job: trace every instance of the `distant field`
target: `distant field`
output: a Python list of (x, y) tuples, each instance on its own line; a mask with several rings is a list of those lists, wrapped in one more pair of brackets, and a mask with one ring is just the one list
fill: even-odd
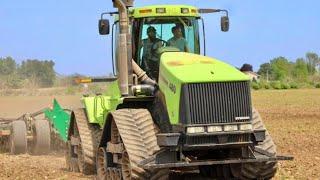
[[(306, 90), (275, 90), (253, 91), (253, 101), (254, 105), (259, 111), (278, 148), (279, 154), (289, 154), (294, 156), (295, 160), (291, 162), (281, 162), (278, 174), (275, 179), (320, 179), (320, 89), (308, 89)], [(26, 155), (20, 156), (10, 156), (7, 154), (0, 154), (0, 179), (47, 179), (66, 179), (73, 178), (78, 179), (80, 178), (89, 179), (93, 178), (67, 172), (64, 168), (64, 158), (60, 155), (43, 156), (39, 157)], [(17, 117), (23, 113), (36, 111), (43, 107), (46, 107), (50, 105), (54, 96), (29, 96), (17, 97), (14, 96), (10, 97), (0, 97), (0, 117)], [(80, 96), (57, 96), (58, 101), (65, 107), (77, 108), (81, 106), (79, 100)], [(32, 173), (26, 169), (31, 169)]]
[(60, 104), (64, 107), (69, 108), (76, 108), (81, 107), (80, 99), (81, 95), (75, 96), (76, 95), (68, 96), (57, 96), (51, 95), (53, 96), (0, 96), (0, 117), (5, 118), (13, 118), (17, 117), (22, 114), (35, 112), (42, 109), (47, 107), (52, 106), (53, 100), (55, 98), (57, 99)]

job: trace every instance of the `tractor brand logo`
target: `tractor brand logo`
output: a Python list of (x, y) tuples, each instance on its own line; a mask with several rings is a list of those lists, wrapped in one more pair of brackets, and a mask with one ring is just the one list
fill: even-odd
[(176, 93), (176, 86), (174, 84), (170, 83), (169, 84), (169, 88), (175, 95)]
[(250, 120), (250, 117), (246, 116), (247, 117), (235, 117), (235, 120), (238, 121), (246, 120)]

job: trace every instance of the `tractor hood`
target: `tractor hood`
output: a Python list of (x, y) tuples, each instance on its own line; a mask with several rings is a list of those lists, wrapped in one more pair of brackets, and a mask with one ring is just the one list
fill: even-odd
[(185, 83), (215, 82), (238, 81), (245, 81), (249, 80), (249, 77), (234, 67), (216, 59), (194, 54), (181, 52), (167, 52), (161, 55), (160, 78), (165, 78), (176, 82)]
[(159, 79), (158, 83), (161, 91), (165, 98), (167, 109), (171, 124), (177, 124), (180, 122), (180, 118), (179, 111), (180, 113), (181, 91), (184, 84), (193, 83), (225, 82), (238, 81), (248, 81), (249, 77), (234, 67), (216, 59), (194, 54), (181, 52), (166, 52), (161, 55), (160, 68)]

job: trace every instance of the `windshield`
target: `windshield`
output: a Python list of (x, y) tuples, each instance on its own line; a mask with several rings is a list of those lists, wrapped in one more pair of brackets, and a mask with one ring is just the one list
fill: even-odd
[[(148, 39), (148, 28), (150, 31), (150, 27), (153, 27), (155, 30), (155, 35), (157, 39), (162, 41), (164, 46), (172, 46), (177, 48), (181, 51), (187, 51), (193, 53), (200, 54), (199, 40), (198, 27), (198, 20), (194, 17), (165, 17), (161, 18), (157, 17), (151, 17), (149, 18), (144, 18), (142, 21), (142, 26), (140, 26), (140, 38), (139, 38), (141, 42)], [(143, 43), (139, 46), (140, 52), (140, 60), (142, 56), (144, 51)], [(177, 27), (178, 35), (181, 30), (181, 37), (177, 36), (175, 37), (174, 27)], [(183, 47), (185, 44), (186, 48)]]
[(199, 53), (198, 36), (198, 23), (195, 17), (172, 17), (162, 18), (156, 17), (158, 18), (145, 18), (143, 24), (141, 32), (141, 39), (143, 39), (148, 38), (147, 31), (148, 27), (153, 26), (157, 31), (157, 37), (165, 41), (167, 41), (173, 37), (174, 35), (172, 31), (172, 28), (176, 26), (180, 27), (182, 32), (183, 38), (185, 38), (190, 48), (190, 53)]
[(134, 38), (138, 41), (136, 50), (137, 50), (136, 56), (138, 64), (147, 72), (154, 72), (149, 74), (154, 74), (150, 76), (152, 76), (156, 79), (158, 71), (160, 58), (157, 50), (163, 47), (169, 47), (174, 50), (177, 51), (200, 54), (199, 37), (198, 24), (198, 20), (194, 17), (147, 17), (139, 20), (135, 29), (138, 30), (134, 34)]

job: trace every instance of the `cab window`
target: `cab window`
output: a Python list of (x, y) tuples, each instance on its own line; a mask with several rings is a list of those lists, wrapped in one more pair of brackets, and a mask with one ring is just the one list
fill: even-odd
[[(138, 64), (142, 65), (144, 51), (147, 51), (147, 47), (143, 46), (141, 42), (147, 42), (148, 38), (148, 33), (147, 31), (149, 27), (153, 27), (156, 31), (156, 38), (162, 40), (162, 46), (171, 46), (168, 43), (169, 40), (174, 37), (172, 30), (172, 28), (177, 26), (180, 27), (184, 41), (190, 53), (200, 54), (200, 50), (198, 28), (198, 20), (194, 17), (161, 17), (163, 18), (155, 17), (148, 17), (150, 18), (145, 18), (140, 21), (140, 31), (139, 40), (140, 42), (138, 46), (136, 55)], [(181, 41), (180, 44), (181, 47)]]

